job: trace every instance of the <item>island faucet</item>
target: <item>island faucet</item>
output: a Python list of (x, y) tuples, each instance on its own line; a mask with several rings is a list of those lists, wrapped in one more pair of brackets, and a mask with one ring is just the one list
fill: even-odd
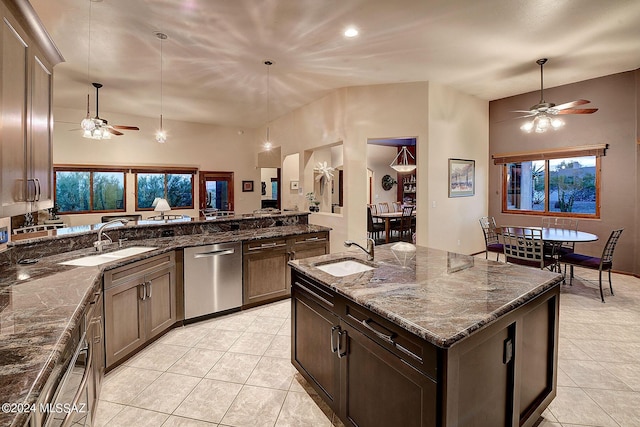
[[(97, 252), (102, 252), (103, 246), (114, 242), (112, 240), (108, 235), (104, 233), (104, 229), (108, 226), (112, 224), (118, 223), (122, 223), (124, 225), (128, 224), (128, 219), (115, 219), (105, 223), (99, 227), (98, 232), (97, 240), (93, 244)], [(102, 238), (103, 234), (109, 241), (103, 241)]]
[(354, 245), (358, 247), (364, 251), (367, 255), (367, 260), (372, 261), (374, 260), (374, 251), (375, 241), (371, 238), (367, 238), (367, 247), (366, 249), (357, 243), (353, 242), (355, 241), (347, 240), (343, 243), (345, 247), (350, 247)]

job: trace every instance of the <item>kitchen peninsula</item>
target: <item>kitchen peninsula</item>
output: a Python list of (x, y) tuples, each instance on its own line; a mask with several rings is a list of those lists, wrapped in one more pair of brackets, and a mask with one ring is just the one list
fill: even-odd
[[(278, 247), (277, 259), (300, 257), (318, 252), (321, 246), (328, 251), (328, 228), (307, 224), (308, 213), (293, 212), (280, 214), (227, 217), (214, 220), (167, 221), (116, 226), (105, 229), (115, 243), (104, 249), (107, 253), (118, 250), (118, 240), (122, 239), (123, 248), (146, 247), (148, 251), (124, 258), (117, 258), (100, 265), (77, 267), (60, 263), (97, 255), (92, 243), (96, 240), (96, 226), (79, 227), (70, 233), (59, 232), (10, 243), (10, 249), (0, 254), (0, 396), (3, 402), (16, 405), (0, 413), (0, 426), (22, 426), (29, 421), (30, 414), (24, 409), (37, 402), (50, 380), (60, 369), (60, 361), (74, 336), (74, 332), (84, 324), (86, 311), (100, 299), (95, 297), (103, 292), (103, 276), (133, 264), (169, 256), (178, 260), (183, 248), (230, 242), (241, 242), (245, 245), (265, 243), (265, 248), (272, 248), (272, 240), (285, 241), (286, 247)], [(174, 300), (179, 300), (172, 310), (175, 322), (166, 327), (180, 322), (180, 302), (181, 294), (178, 289)], [(145, 298), (152, 300), (161, 294), (163, 284), (158, 284), (151, 297), (150, 287)], [(181, 277), (180, 267), (174, 267), (175, 277)], [(108, 314), (108, 306), (105, 302), (105, 321)]]
[[(332, 254), (289, 262), (292, 267), (292, 363), (347, 426), (369, 427), (395, 425), (410, 426), (533, 426), (556, 393), (559, 290), (561, 275), (418, 246), (415, 259), (404, 269), (387, 246), (376, 248), (375, 261), (368, 261), (362, 252)], [(319, 269), (346, 260), (375, 268), (339, 278)]]

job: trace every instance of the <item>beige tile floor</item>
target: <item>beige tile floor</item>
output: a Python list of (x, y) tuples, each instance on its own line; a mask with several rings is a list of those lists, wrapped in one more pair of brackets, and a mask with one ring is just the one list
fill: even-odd
[[(290, 302), (282, 301), (265, 306), (174, 329), (105, 377), (96, 420), (98, 426), (162, 426), (166, 427), (261, 426), (329, 426), (342, 424), (310, 388), (290, 364)], [(560, 328), (557, 396), (543, 415), (541, 427), (612, 426), (640, 427), (640, 279), (614, 274), (614, 297), (605, 292), (606, 304), (600, 302), (597, 285), (586, 280), (597, 279), (597, 272), (576, 269), (577, 278), (572, 286), (563, 286), (560, 307)]]

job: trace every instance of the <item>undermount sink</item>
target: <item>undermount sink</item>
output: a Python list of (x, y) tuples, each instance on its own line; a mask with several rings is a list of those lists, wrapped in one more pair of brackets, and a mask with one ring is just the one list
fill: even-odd
[(135, 246), (108, 253), (102, 253), (104, 254), (86, 256), (59, 263), (64, 265), (81, 266), (96, 266), (119, 259), (124, 258), (146, 252), (156, 249), (156, 247), (149, 247)]
[(355, 260), (344, 260), (336, 262), (318, 265), (314, 266), (317, 268), (333, 276), (338, 277), (342, 277), (371, 270), (372, 270), (376, 267), (373, 267)]

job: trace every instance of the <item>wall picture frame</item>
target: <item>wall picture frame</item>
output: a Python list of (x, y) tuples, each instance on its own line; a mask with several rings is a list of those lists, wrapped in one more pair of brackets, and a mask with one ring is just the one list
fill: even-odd
[(254, 181), (247, 181), (243, 180), (242, 183), (242, 191), (245, 192), (253, 192), (254, 190)]
[(294, 180), (290, 181), (290, 190), (298, 190), (299, 188), (299, 181), (292, 181)]
[(448, 181), (449, 185), (449, 198), (474, 196), (475, 192), (475, 160), (458, 159), (450, 158), (448, 160), (448, 167), (449, 177)]

